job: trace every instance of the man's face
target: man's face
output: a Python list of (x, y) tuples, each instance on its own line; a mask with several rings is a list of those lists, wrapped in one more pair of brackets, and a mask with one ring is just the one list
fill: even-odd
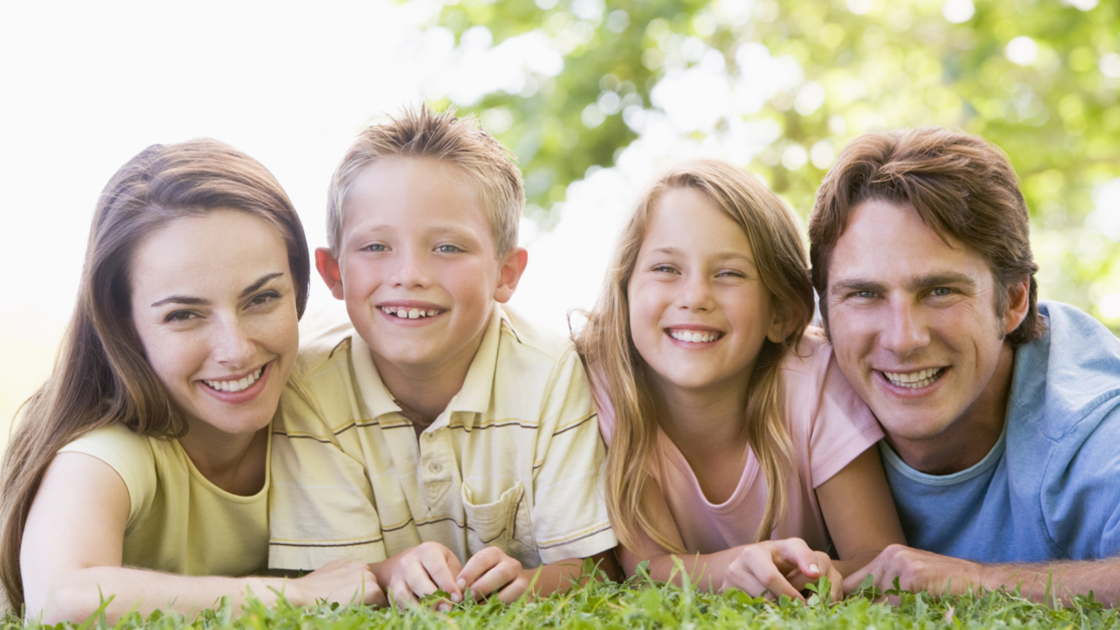
[(984, 259), (951, 237), (948, 244), (923, 222), (912, 206), (879, 200), (865, 200), (854, 209), (832, 255), (828, 272), (827, 299), (830, 334), (841, 370), (877, 416), (893, 443), (904, 452), (908, 446), (922, 450), (960, 443), (978, 423), (1003, 422), (1003, 417), (992, 418), (1004, 409), (1013, 354), (1003, 335), (1018, 326), (1025, 313), (1025, 288), (1017, 284), (1010, 289), (1012, 306), (1002, 318), (996, 315), (996, 292), (1002, 290)]

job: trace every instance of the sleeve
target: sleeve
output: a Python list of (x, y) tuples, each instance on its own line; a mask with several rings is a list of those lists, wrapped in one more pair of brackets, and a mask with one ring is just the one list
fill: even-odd
[[(1044, 486), (1041, 498), (1046, 527), (1052, 540), (1067, 557), (1074, 560), (1103, 559), (1120, 555), (1120, 472), (1120, 401), (1119, 395), (1108, 402), (1106, 410), (1099, 410), (1097, 426), (1082, 441), (1068, 440), (1060, 445), (1045, 464)], [(1089, 417), (1081, 422), (1091, 421)]]
[(793, 430), (808, 430), (810, 465), (813, 488), (819, 487), (883, 437), (882, 429), (868, 407), (850, 385), (839, 368), (830, 345), (821, 340), (816, 342), (812, 355), (800, 363), (803, 368), (785, 370), (786, 402), (792, 423), (809, 423)]
[(572, 558), (584, 558), (616, 547), (617, 540), (610, 525), (605, 500), (602, 470), (605, 460), (605, 448), (601, 438), (588, 380), (574, 351), (568, 351), (559, 363), (555, 375), (543, 402), (537, 450), (538, 471), (534, 478), (534, 503), (532, 514), (534, 534), (542, 562), (549, 563)]
[(106, 463), (121, 477), (129, 494), (130, 508), (127, 526), (130, 527), (145, 515), (150, 512), (159, 482), (149, 438), (135, 433), (123, 425), (113, 424), (95, 430), (67, 444), (59, 452), (74, 452), (89, 455)]
[(378, 514), (364, 464), (344, 452), (335, 434), (307, 398), (307, 394), (297, 394), (289, 387), (281, 401), (281, 411), (274, 428), (269, 509), (270, 521), (269, 568), (288, 570), (315, 570), (337, 557), (371, 563), (385, 560), (386, 556)]

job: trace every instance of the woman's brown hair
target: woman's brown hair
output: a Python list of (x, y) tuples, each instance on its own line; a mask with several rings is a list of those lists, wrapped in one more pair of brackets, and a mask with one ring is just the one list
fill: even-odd
[(149, 233), (178, 218), (204, 215), (218, 209), (242, 211), (265, 220), (281, 234), (286, 245), (299, 316), (306, 306), (310, 276), (310, 260), (302, 225), (286, 193), (265, 166), (236, 149), (215, 140), (201, 139), (178, 144), (150, 146), (122, 166), (106, 185), (95, 208), (76, 305), (51, 376), (27, 402), (6, 451), (0, 471), (3, 498), (0, 507), (0, 577), (9, 605), (16, 610), (24, 600), (19, 560), (25, 522), (45, 470), (62, 446), (97, 428), (117, 422), (144, 436), (178, 438), (187, 432), (186, 418), (170, 399), (149, 364), (132, 321), (130, 264), (133, 252)]
[(659, 410), (644, 362), (631, 339), (627, 290), (647, 228), (661, 198), (673, 189), (692, 188), (704, 194), (745, 231), (760, 278), (770, 295), (773, 308), (786, 325), (787, 335), (780, 344), (765, 340), (749, 380), (745, 418), (748, 441), (763, 470), (768, 488), (766, 509), (755, 535), (756, 540), (767, 539), (785, 509), (791, 441), (785, 428), (777, 370), (780, 359), (798, 343), (814, 312), (813, 293), (799, 223), (791, 209), (756, 177), (726, 163), (713, 160), (700, 160), (681, 165), (658, 178), (642, 195), (629, 222), (625, 226), (599, 298), (583, 329), (575, 337), (576, 345), (587, 366), (600, 402), (612, 406), (616, 424), (606, 462), (606, 495), (611, 521), (622, 544), (633, 549), (639, 532), (644, 532), (664, 549), (677, 553), (689, 552), (672, 544), (665, 532), (658, 531), (640, 497), (649, 479), (647, 468), (657, 439)]

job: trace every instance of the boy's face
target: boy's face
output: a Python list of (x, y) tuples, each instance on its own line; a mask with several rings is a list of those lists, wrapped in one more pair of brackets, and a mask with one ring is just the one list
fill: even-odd
[(344, 300), (352, 324), (372, 350), (379, 370), (442, 370), (468, 367), (480, 344), (490, 316), (493, 301), (506, 302), (512, 295), (526, 261), (525, 249), (515, 248), (499, 259), (491, 226), (476, 185), (459, 166), (427, 158), (392, 158), (376, 161), (358, 174), (344, 201), (342, 231), (337, 259), (324, 247), (316, 251), (317, 268), (336, 298)]

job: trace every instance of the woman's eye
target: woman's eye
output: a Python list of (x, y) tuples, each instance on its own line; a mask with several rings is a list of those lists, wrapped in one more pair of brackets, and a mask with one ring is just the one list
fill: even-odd
[(455, 245), (447, 244), (443, 244), (436, 247), (434, 250), (440, 253), (455, 253), (463, 251), (461, 248)]
[(276, 291), (268, 291), (257, 295), (252, 298), (249, 303), (250, 306), (256, 306), (266, 304), (281, 297)]
[(165, 316), (164, 321), (168, 323), (188, 321), (195, 318), (196, 314), (191, 311), (181, 310), (173, 311)]

